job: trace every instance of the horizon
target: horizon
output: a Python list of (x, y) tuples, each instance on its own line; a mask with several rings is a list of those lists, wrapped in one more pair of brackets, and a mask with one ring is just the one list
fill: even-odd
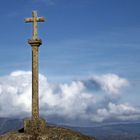
[(122, 0), (107, 0), (106, 2), (102, 0), (73, 0), (69, 1), (61, 0), (58, 3), (58, 0), (26, 0), (8, 2), (8, 0), (2, 0), (0, 12), (2, 21), (0, 28), (1, 32), (0, 47), (1, 48), (0, 57), (0, 117), (22, 118), (31, 116), (31, 48), (26, 41), (32, 37), (31, 25), (24, 22), (24, 19), (31, 16), (33, 10), (37, 10), (39, 17), (45, 17), (46, 21), (38, 24), (39, 36), (43, 43), (39, 48), (39, 67), (40, 85), (39, 89), (40, 99), (40, 110), (41, 116), (45, 116), (50, 121), (56, 123), (58, 122), (66, 124), (89, 125), (93, 125), (96, 123), (105, 123), (109, 122), (113, 123), (124, 122), (126, 121), (131, 122), (140, 121), (140, 105), (139, 101), (140, 97), (140, 38), (140, 11), (139, 6), (140, 2), (136, 0), (133, 1), (129, 0), (120, 1)]

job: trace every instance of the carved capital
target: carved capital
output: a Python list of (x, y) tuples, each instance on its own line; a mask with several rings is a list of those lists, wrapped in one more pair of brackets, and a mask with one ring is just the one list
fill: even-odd
[(35, 46), (39, 47), (42, 43), (42, 40), (40, 39), (33, 40), (35, 39), (29, 39), (28, 42), (32, 47)]

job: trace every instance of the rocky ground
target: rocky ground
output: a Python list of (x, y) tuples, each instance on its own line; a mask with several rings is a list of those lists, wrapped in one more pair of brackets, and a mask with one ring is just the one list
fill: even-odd
[(17, 132), (13, 132), (6, 134), (2, 136), (0, 136), (0, 140), (95, 140), (95, 138), (87, 136), (84, 135), (78, 132), (73, 131), (70, 129), (63, 128), (61, 127), (51, 126), (47, 126), (46, 128), (46, 132), (44, 134), (37, 136), (33, 135), (25, 134), (23, 129)]

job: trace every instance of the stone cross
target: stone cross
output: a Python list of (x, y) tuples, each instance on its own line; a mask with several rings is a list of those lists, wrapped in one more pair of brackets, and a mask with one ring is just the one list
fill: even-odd
[(26, 17), (25, 22), (32, 22), (33, 24), (33, 34), (32, 39), (29, 39), (28, 42), (31, 45), (32, 49), (32, 118), (30, 119), (26, 119), (24, 122), (24, 129), (26, 133), (30, 133), (34, 134), (43, 133), (45, 130), (46, 124), (45, 120), (40, 118), (39, 115), (39, 101), (38, 90), (39, 84), (38, 79), (38, 49), (39, 47), (42, 43), (41, 39), (38, 38), (37, 23), (38, 22), (43, 22), (45, 21), (43, 17), (37, 17), (37, 12), (35, 11), (33, 11), (32, 14), (33, 17), (31, 18), (27, 18)]
[(26, 23), (31, 22), (33, 23), (33, 29), (32, 33), (33, 33), (32, 39), (36, 40), (37, 38), (38, 40), (38, 33), (37, 26), (37, 22), (43, 22), (46, 20), (42, 17), (37, 17), (37, 13), (38, 12), (34, 11), (32, 13), (32, 18), (26, 18), (25, 21)]

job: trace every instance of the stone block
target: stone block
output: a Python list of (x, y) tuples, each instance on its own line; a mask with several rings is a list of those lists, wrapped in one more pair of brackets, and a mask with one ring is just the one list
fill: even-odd
[(37, 135), (45, 133), (46, 127), (46, 121), (43, 119), (40, 118), (37, 120), (28, 119), (24, 120), (24, 133), (29, 134), (33, 134)]

